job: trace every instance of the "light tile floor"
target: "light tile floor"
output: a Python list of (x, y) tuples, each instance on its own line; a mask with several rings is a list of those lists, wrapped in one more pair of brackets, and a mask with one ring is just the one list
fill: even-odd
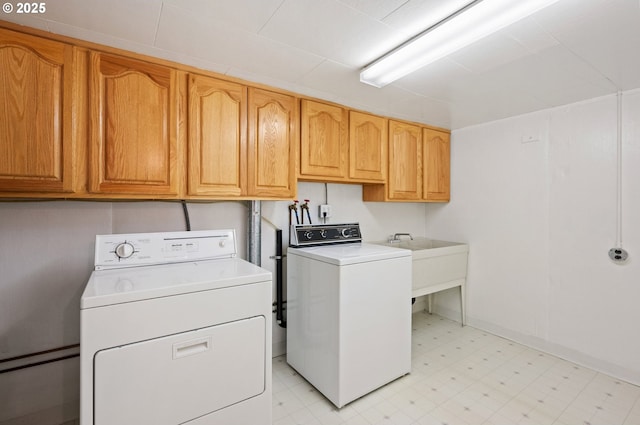
[(435, 315), (417, 313), (413, 315), (412, 368), (411, 373), (357, 400), (338, 410), (288, 365), (284, 356), (273, 359), (273, 425), (372, 425), (632, 425), (640, 425), (640, 387), (625, 382), (468, 326), (462, 327), (457, 323)]

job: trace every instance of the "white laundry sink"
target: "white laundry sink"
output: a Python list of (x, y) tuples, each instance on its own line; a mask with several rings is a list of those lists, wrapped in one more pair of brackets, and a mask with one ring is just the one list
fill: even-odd
[(468, 245), (463, 243), (430, 239), (422, 237), (417, 237), (413, 239), (404, 239), (398, 242), (376, 242), (379, 244), (415, 251), (419, 251), (420, 256), (424, 255), (433, 256), (443, 255), (449, 252), (468, 251)]
[(412, 297), (416, 298), (425, 295), (429, 295), (428, 304), (428, 309), (431, 313), (432, 305), (431, 294), (444, 290), (460, 286), (461, 309), (462, 315), (462, 324), (465, 324), (465, 288), (467, 272), (467, 260), (469, 248), (468, 244), (456, 242), (438, 240), (420, 237), (411, 239), (404, 239), (399, 242), (376, 242), (379, 244), (404, 249), (412, 250)]

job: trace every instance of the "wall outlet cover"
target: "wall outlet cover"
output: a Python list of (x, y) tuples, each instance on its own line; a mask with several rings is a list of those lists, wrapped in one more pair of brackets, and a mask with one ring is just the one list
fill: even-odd
[(327, 218), (331, 217), (331, 206), (327, 204), (324, 204), (319, 206), (319, 217), (322, 218)]

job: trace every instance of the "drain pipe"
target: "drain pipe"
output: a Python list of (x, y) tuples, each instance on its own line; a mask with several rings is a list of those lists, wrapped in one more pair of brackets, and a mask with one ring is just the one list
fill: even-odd
[(252, 200), (248, 202), (249, 209), (247, 229), (247, 260), (250, 262), (259, 266), (261, 265), (261, 201), (257, 200)]
[(276, 229), (276, 254), (274, 257), (276, 261), (276, 300), (275, 304), (276, 320), (279, 326), (285, 329), (287, 326), (284, 314), (285, 307), (284, 306), (285, 303), (283, 289), (283, 260), (282, 233), (282, 229)]
[[(261, 212), (261, 201), (248, 201), (249, 209), (247, 231), (247, 260), (252, 263), (261, 266), (261, 223), (262, 219)], [(273, 312), (276, 313), (276, 321), (280, 327), (286, 328), (286, 321), (284, 313), (285, 309), (284, 304), (286, 304), (283, 293), (283, 261), (282, 230), (274, 226), (276, 230), (276, 255), (270, 258), (276, 259), (276, 301), (272, 304), (275, 308)]]

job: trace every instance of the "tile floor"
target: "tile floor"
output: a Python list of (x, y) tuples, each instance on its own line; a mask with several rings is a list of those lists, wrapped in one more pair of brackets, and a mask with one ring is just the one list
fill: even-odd
[(357, 400), (338, 410), (290, 367), (283, 356), (273, 359), (273, 425), (369, 425), (373, 424), (392, 425), (640, 425), (640, 388), (586, 368), (470, 327), (460, 327), (458, 323), (433, 315), (417, 312), (413, 317), (413, 331), (412, 372), (380, 389)]

